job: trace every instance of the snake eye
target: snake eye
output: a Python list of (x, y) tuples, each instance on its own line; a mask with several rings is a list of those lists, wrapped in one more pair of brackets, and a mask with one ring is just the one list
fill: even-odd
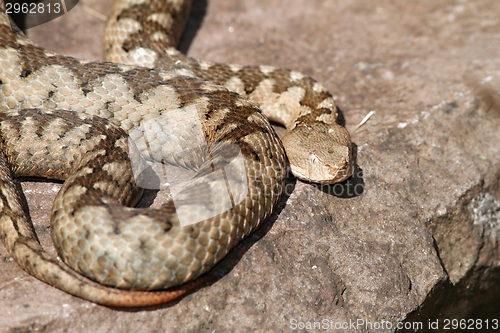
[(318, 157), (314, 154), (311, 154), (310, 156), (310, 160), (313, 164), (314, 163), (320, 162), (319, 161)]

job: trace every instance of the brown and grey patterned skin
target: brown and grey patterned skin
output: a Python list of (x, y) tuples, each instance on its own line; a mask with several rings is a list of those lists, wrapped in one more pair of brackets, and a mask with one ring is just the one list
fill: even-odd
[[(1, 135), (0, 178), (0, 235), (7, 249), (22, 268), (39, 279), (71, 294), (98, 303), (111, 306), (142, 306), (163, 303), (179, 297), (200, 284), (198, 277), (209, 270), (268, 217), (281, 195), (286, 175), (287, 155), (294, 175), (302, 179), (329, 184), (347, 179), (352, 174), (350, 137), (347, 131), (336, 123), (336, 109), (332, 97), (319, 83), (296, 72), (261, 66), (256, 67), (207, 63), (187, 58), (172, 48), (177, 43), (189, 12), (190, 2), (181, 0), (159, 1), (117, 1), (108, 22), (105, 46), (110, 62), (85, 61), (55, 54), (36, 46), (21, 33), (12, 29), (4, 10), (0, 11), (0, 122)], [(65, 264), (47, 255), (40, 246), (31, 224), (22, 208), (11, 177), (34, 176), (66, 180), (53, 206), (51, 232), (59, 255)], [(157, 208), (141, 209), (131, 208), (142, 194), (141, 176), (133, 173), (139, 150), (147, 159), (177, 164), (195, 171), (196, 175), (172, 200)], [(283, 139), (284, 146), (257, 105), (272, 119), (284, 124), (289, 131)], [(229, 193), (232, 209), (220, 207), (218, 197), (224, 191)], [(226, 181), (217, 181), (211, 176), (221, 170)], [(202, 222), (185, 225), (180, 217)], [(207, 210), (214, 214), (204, 220), (199, 218)], [(228, 190), (227, 177), (236, 179)], [(242, 156), (242, 163), (231, 163), (237, 156)], [(208, 202), (200, 194), (215, 198)]]
[(106, 26), (103, 45), (105, 59), (113, 62), (168, 70), (179, 74), (201, 78), (223, 86), (247, 98), (260, 107), (269, 119), (285, 126), (289, 132), (282, 138), (294, 175), (303, 180), (324, 183), (335, 183), (347, 178), (352, 174), (350, 135), (345, 128), (336, 123), (337, 110), (333, 97), (319, 82), (298, 72), (267, 66), (247, 66), (235, 64), (223, 64), (197, 60), (183, 55), (175, 48), (183, 30), (191, 2), (176, 0), (154, 1), (154, 7), (146, 0), (115, 1)]

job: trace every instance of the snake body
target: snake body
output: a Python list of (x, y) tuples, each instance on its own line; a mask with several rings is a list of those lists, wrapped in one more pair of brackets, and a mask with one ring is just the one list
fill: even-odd
[[(347, 178), (352, 174), (350, 137), (347, 131), (336, 123), (336, 108), (332, 97), (319, 83), (299, 73), (272, 67), (217, 64), (187, 58), (175, 49), (190, 9), (190, 1), (116, 1), (107, 25), (104, 50), (109, 62), (80, 60), (56, 54), (35, 45), (11, 25), (1, 2), (0, 26), (0, 236), (9, 252), (22, 268), (37, 278), (73, 295), (107, 306), (142, 306), (162, 303), (177, 298), (199, 284), (197, 278), (209, 270), (268, 217), (282, 194), (288, 160), (294, 175), (305, 180), (330, 184)], [(12, 177), (34, 176), (65, 180), (55, 200), (51, 218), (51, 233), (61, 261), (50, 257), (40, 246), (33, 228), (22, 208)], [(144, 187), (155, 187), (148, 172), (153, 160), (178, 165), (193, 171), (193, 177), (174, 198), (160, 207), (144, 209), (131, 208), (140, 198)], [(261, 108), (270, 119), (282, 123), (289, 131), (280, 141)]]

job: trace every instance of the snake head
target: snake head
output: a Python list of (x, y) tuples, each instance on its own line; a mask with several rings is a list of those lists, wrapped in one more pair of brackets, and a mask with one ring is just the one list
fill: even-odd
[(350, 136), (347, 130), (343, 127), (335, 123), (331, 124), (327, 124), (320, 122), (310, 124), (301, 124), (296, 127), (285, 135), (282, 139), (290, 164), (292, 172), (299, 179), (316, 183), (329, 184), (337, 183), (345, 180), (351, 176), (353, 172), (352, 152)]

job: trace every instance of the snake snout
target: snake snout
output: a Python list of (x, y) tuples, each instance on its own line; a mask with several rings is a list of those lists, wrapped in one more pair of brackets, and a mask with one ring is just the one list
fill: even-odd
[(341, 160), (338, 164), (332, 166), (328, 165), (327, 167), (329, 170), (328, 174), (330, 176), (328, 181), (322, 182), (325, 184), (332, 184), (341, 182), (347, 179), (351, 176), (353, 172), (353, 168), (352, 164), (349, 159), (343, 158)]

